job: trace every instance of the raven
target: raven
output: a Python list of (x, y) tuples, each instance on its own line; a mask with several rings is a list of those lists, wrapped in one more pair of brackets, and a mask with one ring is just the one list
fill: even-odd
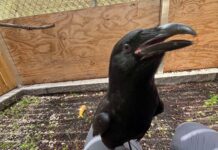
[(153, 117), (159, 113), (163, 112), (164, 106), (158, 94), (158, 92), (154, 82), (154, 75), (166, 51), (170, 51), (188, 46), (192, 44), (192, 41), (186, 40), (176, 40), (164, 41), (168, 38), (174, 35), (181, 34), (189, 34), (195, 36), (196, 32), (189, 26), (182, 24), (171, 23), (169, 24), (162, 25), (147, 29), (137, 29), (128, 33), (117, 42), (113, 49), (110, 60), (109, 71), (109, 87), (106, 95), (99, 104), (93, 119), (93, 136), (101, 135), (102, 141), (107, 147), (113, 149), (118, 146), (122, 145), (126, 142), (132, 139), (140, 140), (149, 128)]

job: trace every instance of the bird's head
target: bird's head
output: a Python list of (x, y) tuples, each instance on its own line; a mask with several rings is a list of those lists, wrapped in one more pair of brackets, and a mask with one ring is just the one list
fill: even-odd
[(111, 56), (109, 74), (109, 78), (113, 78), (117, 82), (126, 82), (125, 77), (131, 78), (132, 77), (137, 77), (143, 76), (148, 78), (154, 75), (163, 57), (165, 52), (183, 48), (187, 46), (192, 45), (192, 42), (188, 40), (176, 40), (164, 41), (167, 39), (175, 35), (182, 34), (189, 34), (195, 36), (196, 32), (190, 27), (186, 25), (182, 24), (177, 24), (172, 23), (168, 24), (162, 25), (152, 28), (146, 29), (137, 29), (128, 33), (117, 42), (113, 49)]

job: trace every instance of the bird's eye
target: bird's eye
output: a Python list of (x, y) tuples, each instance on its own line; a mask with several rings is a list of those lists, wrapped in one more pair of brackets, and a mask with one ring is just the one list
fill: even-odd
[(123, 50), (130, 52), (131, 50), (131, 46), (130, 45), (126, 43), (126, 44), (123, 45)]

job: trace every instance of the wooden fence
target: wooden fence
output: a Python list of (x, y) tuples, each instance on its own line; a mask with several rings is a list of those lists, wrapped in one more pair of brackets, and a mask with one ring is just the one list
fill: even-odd
[[(10, 88), (3, 88), (6, 86), (1, 86), (1, 94), (15, 87), (19, 81), (22, 85), (41, 83), (86, 79), (107, 77), (109, 58), (112, 48), (115, 43), (122, 35), (131, 30), (137, 28), (143, 28), (155, 26), (160, 23), (160, 16), (161, 0), (144, 0), (135, 2), (108, 6), (90, 8), (81, 10), (72, 11), (12, 19), (4, 21), (12, 23), (42, 25), (44, 24), (55, 23), (55, 28), (45, 30), (29, 31), (20, 29), (0, 28), (0, 33), (2, 34), (7, 50), (10, 55), (15, 72), (9, 80), (14, 82)], [(217, 16), (218, 4), (218, 0), (170, 0), (169, 22), (180, 22), (188, 24), (194, 27), (199, 34), (195, 39), (195, 45), (190, 47), (186, 50), (169, 53), (164, 60), (164, 72), (196, 69), (218, 67), (218, 21)], [(3, 61), (0, 64), (0, 73), (4, 72)], [(18, 81), (12, 78), (20, 79)]]
[(180, 22), (184, 23), (189, 24), (195, 28), (199, 35), (194, 39), (195, 43), (194, 46), (190, 47), (185, 50), (173, 52), (169, 52), (165, 60), (164, 71), (175, 71), (186, 70), (206, 68), (213, 68), (218, 67), (218, 19), (217, 15), (218, 5), (218, 0), (173, 0), (170, 2), (169, 17), (169, 22)]
[(15, 86), (16, 88), (16, 81), (14, 77), (14, 74), (10, 65), (9, 60), (7, 60), (7, 55), (4, 51), (4, 46), (2, 45), (1, 36), (0, 39), (0, 94), (2, 94), (14, 88)]

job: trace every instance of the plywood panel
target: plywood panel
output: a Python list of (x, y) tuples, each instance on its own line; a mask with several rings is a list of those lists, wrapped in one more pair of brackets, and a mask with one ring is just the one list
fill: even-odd
[(5, 57), (2, 52), (1, 45), (0, 48), (0, 95), (1, 95), (14, 88), (15, 86), (16, 88), (16, 82), (11, 69), (9, 65), (7, 63), (7, 59), (6, 61)]
[(169, 22), (180, 22), (188, 24), (194, 27), (198, 33), (198, 36), (194, 39), (195, 45), (185, 49), (186, 50), (182, 50), (168, 53), (165, 58), (164, 65), (164, 72), (172, 71), (187, 70), (193, 69), (208, 68), (218, 67), (218, 0), (171, 0), (170, 5), (170, 13)]
[(150, 27), (158, 24), (159, 22), (160, 0), (143, 0), (143, 1), (132, 3), (115, 5), (104, 7), (99, 7), (82, 10), (59, 13), (16, 19), (6, 21), (11, 23), (30, 24), (39, 25), (51, 23), (55, 23), (56, 27), (48, 30), (29, 31), (18, 29), (0, 29), (3, 35), (19, 74), (24, 84), (31, 84), (48, 82), (52, 82), (93, 78), (106, 77), (108, 70), (108, 62), (112, 47), (115, 43), (122, 35), (130, 30), (141, 27)]

